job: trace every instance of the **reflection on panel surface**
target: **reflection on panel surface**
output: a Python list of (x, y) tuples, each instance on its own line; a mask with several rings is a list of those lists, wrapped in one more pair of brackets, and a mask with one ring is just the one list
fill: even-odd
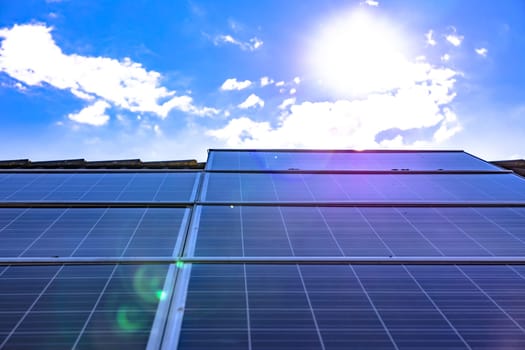
[(203, 206), (201, 213), (194, 256), (318, 256), (457, 256), (525, 256), (525, 208), (363, 208), (341, 207), (291, 207)]
[(525, 315), (523, 297), (525, 293), (525, 269), (521, 267), (497, 266), (376, 266), (257, 265), (192, 265), (179, 349), (391, 349), (525, 349)]
[(51, 350), (70, 349), (75, 346), (79, 349), (145, 349), (159, 300), (164, 294), (162, 290), (168, 266), (159, 265), (87, 265), (85, 266), (22, 266), (0, 267), (0, 348), (21, 350), (26, 349), (47, 349)]
[(9, 202), (26, 201), (51, 202), (148, 202), (185, 202), (193, 200), (192, 194), (198, 172), (181, 172), (179, 173), (28, 173), (0, 174), (0, 200)]
[(375, 202), (470, 202), (525, 201), (525, 180), (513, 174), (434, 174), (391, 175), (377, 174), (246, 174), (208, 173), (207, 177), (208, 183), (207, 190), (203, 195), (203, 201), (212, 202)]
[(61, 257), (146, 256), (172, 256), (185, 214), (189, 209), (177, 208), (13, 208), (0, 208), (0, 257)]
[(314, 152), (258, 151), (217, 151), (212, 151), (211, 161), (207, 166), (207, 170), (252, 170), (256, 171), (275, 170), (325, 170), (334, 171), (357, 170), (379, 171), (402, 170), (438, 171), (445, 170), (499, 170), (499, 168), (463, 152), (345, 152), (318, 151)]

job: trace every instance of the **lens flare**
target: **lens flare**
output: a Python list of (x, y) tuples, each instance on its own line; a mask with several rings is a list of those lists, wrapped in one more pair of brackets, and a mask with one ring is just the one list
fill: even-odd
[(139, 269), (138, 269), (134, 276), (133, 283), (134, 292), (144, 301), (148, 303), (158, 303), (157, 291), (162, 290), (163, 284), (163, 277), (159, 276), (158, 271), (151, 267), (147, 266), (143, 266)]
[(125, 332), (132, 332), (136, 331), (142, 327), (143, 327), (143, 322), (139, 319), (133, 319), (133, 316), (138, 317), (139, 313), (130, 309), (129, 307), (123, 306), (117, 312), (117, 324), (119, 329)]
[(307, 57), (309, 69), (323, 86), (328, 87), (337, 95), (352, 96), (363, 96), (370, 93), (385, 92), (411, 81), (412, 76), (418, 72), (413, 72), (412, 66), (405, 56), (410, 51), (406, 44), (406, 36), (395, 23), (370, 12), (358, 9), (348, 12), (344, 12), (333, 18), (328, 19), (317, 34), (313, 38), (310, 53)]
[(158, 300), (162, 300), (166, 299), (167, 295), (167, 292), (163, 290), (160, 290), (156, 292), (156, 296)]

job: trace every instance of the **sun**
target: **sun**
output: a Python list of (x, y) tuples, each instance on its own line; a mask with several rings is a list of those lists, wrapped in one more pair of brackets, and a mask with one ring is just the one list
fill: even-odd
[(326, 20), (320, 31), (313, 36), (311, 45), (307, 54), (308, 68), (313, 75), (323, 86), (328, 87), (337, 95), (361, 95), (370, 93), (387, 91), (402, 83), (404, 76), (410, 64), (403, 53), (407, 51), (403, 35), (393, 23), (378, 17), (364, 10), (355, 10)]

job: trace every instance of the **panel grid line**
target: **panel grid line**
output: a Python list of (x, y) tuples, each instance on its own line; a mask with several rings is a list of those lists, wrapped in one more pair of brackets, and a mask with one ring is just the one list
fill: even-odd
[(322, 350), (326, 350), (322, 334), (320, 330), (314, 309), (308, 292), (306, 286), (301, 270), (299, 265), (296, 265), (297, 271), (300, 278), (301, 284), (303, 288), (304, 294), (306, 298), (312, 318)]
[(9, 198), (14, 196), (16, 194), (22, 191), (30, 186), (35, 182), (41, 177), (41, 175), (39, 176), (35, 176), (35, 178), (31, 181), (26, 184), (15, 191), (5, 198), (5, 200), (9, 199)]
[(16, 217), (9, 221), (10, 222), (4, 225), (4, 226), (0, 228), (0, 233), (4, 231), (4, 230), (15, 222), (21, 217), (28, 212), (30, 208), (25, 208), (25, 210), (21, 211)]
[(504, 308), (500, 306), (498, 302), (493, 298), (477, 283), (466, 273), (463, 270), (460, 266), (455, 266), (455, 268), (473, 284), (483, 295), (487, 298), (503, 313), (504, 313), (509, 320), (524, 333), (525, 333), (525, 328), (520, 325)]
[(21, 257), (37, 243), (50, 229), (52, 227), (65, 215), (68, 210), (68, 209), (65, 210), (61, 212), (53, 222), (48, 225), (39, 236), (34, 239), (33, 240), (18, 256)]
[(89, 193), (101, 182), (108, 176), (105, 174), (101, 174), (103, 175), (99, 177), (99, 179), (94, 182), (80, 197), (79, 200), (80, 201)]
[[(486, 220), (493, 224), (499, 228), (512, 237), (517, 240), (524, 244), (525, 244), (525, 240), (519, 237), (507, 229), (485, 215), (478, 210), (476, 209), (472, 209)], [(518, 215), (523, 216), (523, 214), (514, 210), (513, 211), (518, 213)]]
[(349, 265), (349, 267), (357, 281), (360, 288), (373, 309), (375, 314), (382, 326), (392, 344), (396, 350), (400, 350), (392, 335), (389, 329), (386, 325), (377, 308), (375, 304), (368, 293), (360, 278), (352, 265)]
[(153, 201), (155, 201), (156, 200), (159, 193), (160, 189), (164, 184), (167, 178), (167, 173), (163, 176), (162, 180), (158, 186), (156, 190), (154, 195), (153, 196)]
[(24, 313), (23, 315), (12, 329), (4, 340), (0, 345), (0, 349), (1, 349), (6, 345), (10, 338), (14, 335), (16, 331), (32, 310), (37, 303), (45, 293), (50, 286), (54, 281), (60, 272), (62, 271), (63, 267), (60, 267), (55, 273), (49, 281), (40, 292), (33, 302), (31, 304)]
[(103, 218), (104, 218), (107, 213), (109, 209), (110, 208), (106, 208), (102, 214), (99, 217), (80, 241), (75, 248), (71, 253), (70, 256), (74, 256), (93, 231), (95, 228)]
[(449, 319), (439, 307), (429, 294), (422, 286), (419, 282), (405, 265), (402, 265), (405, 271), (411, 278), (421, 291), (431, 303), (436, 310), (443, 318), (451, 328), (458, 337), (469, 350), (472, 350), (472, 348), (469, 343), (468, 343)]
[[(330, 234), (331, 237), (333, 241), (337, 247), (342, 256), (345, 256), (344, 250), (343, 250), (335, 236), (330, 226), (327, 222), (325, 217), (321, 211), (319, 207), (316, 207), (318, 213), (321, 217), (325, 226)], [(312, 197), (313, 198), (315, 198), (309, 186), (304, 179), (304, 178), (301, 174), (301, 179)]]
[(72, 175), (70, 175), (67, 177), (58, 185), (45, 196), (41, 199), (44, 200), (50, 196), (54, 193), (58, 191), (70, 178), (71, 180)]
[(427, 242), (442, 256), (446, 256), (446, 254), (437, 246), (424, 234), (420, 231), (420, 229), (416, 226), (401, 213), (398, 208), (395, 208), (395, 209), (399, 216), (403, 218), (403, 220), (409, 224), (423, 239)]
[(476, 245), (483, 249), (485, 251), (490, 255), (494, 256), (495, 254), (487, 248), (477, 240), (475, 239), (469, 234), (455, 223), (451, 221), (448, 217), (444, 215), (440, 212), (436, 210), (436, 212), (450, 224), (452, 225), (468, 238)]
[[(319, 341), (320, 341), (321, 349), (325, 350), (325, 347), (322, 335), (320, 330), (318, 324), (312, 305), (310, 298), (308, 294), (304, 280), (299, 265), (296, 265), (297, 271), (299, 275), (303, 289), (310, 311), (316, 330)], [(294, 250), (286, 224), (281, 208), (279, 208), (279, 212), (280, 216), (289, 245), (293, 255), (295, 256)], [(275, 185), (272, 179), (273, 186), (276, 193), (276, 197), (278, 198), (277, 192), (275, 189)]]
[(80, 341), (80, 340), (84, 334), (86, 329), (92, 318), (99, 304), (116, 271), (119, 265), (115, 265), (112, 270), (103, 287), (99, 294), (97, 299), (93, 305), (89, 314), (77, 336), (75, 341), (71, 348), (72, 348), (72, 350), (76, 349)]
[[(247, 334), (248, 342), (248, 350), (252, 350), (251, 322), (250, 315), (249, 297), (248, 288), (247, 274), (246, 270), (246, 266), (247, 265), (243, 264), (243, 279), (245, 299), (246, 315)], [(242, 256), (245, 257), (244, 231), (244, 225), (242, 211), (242, 207), (239, 207), (240, 232), (241, 236), (241, 242)], [(239, 175), (239, 182), (241, 199), (242, 201), (243, 195), (242, 181)], [(239, 158), (239, 164), (240, 162), (240, 156)]]

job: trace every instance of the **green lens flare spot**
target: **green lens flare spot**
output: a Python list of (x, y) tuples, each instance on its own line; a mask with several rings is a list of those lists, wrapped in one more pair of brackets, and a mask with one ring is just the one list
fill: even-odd
[(152, 270), (148, 267), (144, 266), (139, 269), (134, 275), (133, 284), (134, 292), (144, 301), (150, 303), (157, 303), (159, 299), (158, 299), (156, 294), (158, 290), (162, 288), (163, 279), (159, 276), (156, 275), (154, 270)]
[(177, 261), (176, 263), (176, 267), (179, 268), (183, 268), (184, 264), (182, 261)]
[(142, 327), (142, 323), (141, 322), (137, 320), (133, 321), (132, 318), (133, 315), (131, 311), (126, 307), (121, 307), (117, 312), (117, 324), (120, 330), (124, 331), (125, 332), (133, 332), (141, 328)]
[(158, 300), (162, 300), (166, 299), (167, 295), (167, 292), (162, 290), (160, 290), (156, 292), (156, 296)]

